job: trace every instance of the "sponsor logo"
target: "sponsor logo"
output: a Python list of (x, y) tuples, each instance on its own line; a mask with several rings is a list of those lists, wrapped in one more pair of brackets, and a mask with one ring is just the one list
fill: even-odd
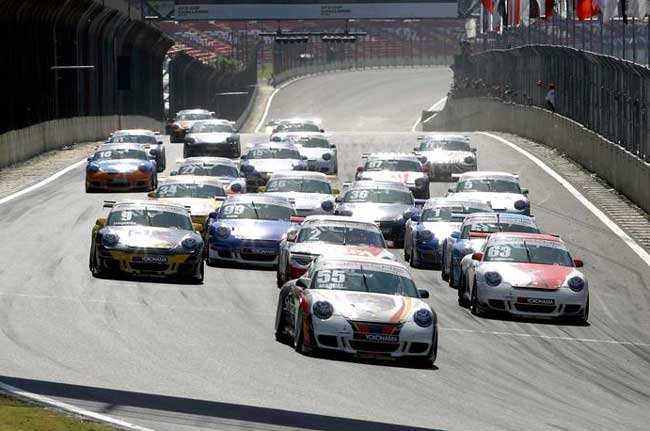
[(146, 255), (148, 256), (134, 256), (132, 260), (135, 262), (150, 263), (167, 263), (169, 259), (165, 256), (152, 256)]
[(276, 250), (274, 249), (270, 249), (250, 248), (241, 248), (241, 253), (247, 254), (268, 255), (272, 255), (276, 254)]
[(365, 336), (367, 341), (385, 343), (398, 343), (399, 341), (398, 336), (394, 335), (374, 334), (366, 334)]
[(520, 303), (525, 303), (535, 305), (555, 305), (555, 301), (554, 299), (534, 298), (520, 298), (522, 297), (516, 299)]

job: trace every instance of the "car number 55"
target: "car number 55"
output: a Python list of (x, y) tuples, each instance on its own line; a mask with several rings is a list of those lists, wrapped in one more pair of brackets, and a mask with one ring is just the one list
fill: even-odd
[(317, 279), (317, 284), (333, 283), (340, 284), (344, 283), (346, 278), (344, 270), (323, 270), (318, 272)]

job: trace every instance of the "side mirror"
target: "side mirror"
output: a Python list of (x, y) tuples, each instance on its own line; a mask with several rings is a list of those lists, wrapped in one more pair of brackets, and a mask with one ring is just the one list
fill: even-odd
[(265, 191), (265, 186), (258, 186), (257, 189), (257, 193), (264, 193)]
[(576, 268), (580, 268), (584, 267), (584, 263), (583, 260), (579, 259), (574, 259), (573, 261)]
[(350, 210), (345, 209), (341, 210), (338, 210), (336, 214), (337, 215), (349, 217), (353, 215), (353, 212)]
[(416, 147), (413, 147), (413, 150), (417, 152), (418, 151), (420, 151), (420, 149), (417, 145)]
[(320, 131), (320, 133), (325, 133), (325, 130), (321, 128)]
[(483, 253), (479, 252), (476, 252), (472, 254), (472, 260), (477, 261), (481, 261), (483, 257)]
[(335, 199), (335, 203), (340, 203), (342, 202), (342, 198), (340, 196), (336, 196)]
[(420, 297), (420, 298), (425, 299), (430, 298), (430, 294), (428, 290), (420, 289), (418, 289), (418, 293)]
[(152, 191), (153, 192), (150, 192), (146, 195), (150, 198), (156, 198), (156, 192)]
[(174, 171), (176, 170), (170, 172), (170, 176), (176, 176), (178, 175), (178, 171)]
[(218, 212), (213, 212), (215, 211), (208, 213), (208, 219), (213, 219), (213, 220), (218, 218)]
[(403, 213), (403, 216), (404, 220), (409, 220), (413, 217), (414, 213), (410, 211), (407, 211)]
[(449, 193), (453, 193), (455, 192), (455, 188), (451, 187), (449, 188), (448, 188), (447, 192)]
[(298, 231), (295, 229), (291, 229), (287, 232), (287, 236), (286, 238), (287, 242), (291, 242), (292, 243), (296, 241), (298, 235)]
[(453, 231), (450, 236), (452, 238), (456, 240), (460, 239), (460, 232), (458, 231)]
[(297, 286), (301, 288), (306, 289), (308, 288), (308, 279), (300, 278), (296, 280), (296, 286)]
[(157, 140), (157, 145), (163, 145), (163, 141), (161, 140)]
[(196, 232), (201, 233), (203, 233), (204, 229), (202, 224), (197, 223), (193, 223), (193, 228)]
[(240, 160), (247, 160), (248, 158), (249, 157), (245, 154), (240, 156)]
[(233, 134), (237, 134), (239, 133), (239, 129), (234, 128), (232, 131)]
[(419, 214), (415, 214), (413, 215), (412, 215), (410, 219), (412, 222), (416, 222), (416, 223), (420, 221), (420, 216)]
[(241, 172), (248, 174), (252, 173), (254, 171), (254, 167), (252, 165), (246, 164), (241, 166)]
[(97, 218), (96, 221), (96, 226), (103, 227), (106, 225), (107, 219), (105, 218)]
[(159, 154), (158, 150), (154, 149), (151, 149), (150, 151), (150, 155), (154, 157), (157, 157)]
[(521, 191), (522, 194), (528, 196), (529, 192), (530, 191), (526, 188), (522, 188)]
[(331, 192), (332, 192), (332, 194), (336, 195), (340, 194), (340, 190), (337, 188), (333, 188)]
[(301, 160), (306, 161), (304, 160), (308, 160), (308, 157), (304, 155), (302, 155), (301, 158)]
[(88, 156), (86, 160), (89, 162), (93, 160), (93, 158), (91, 155), (89, 158)]
[(470, 148), (470, 151), (474, 153), (478, 152), (477, 151), (477, 148)]
[(331, 149), (336, 149), (336, 145), (334, 144), (330, 144), (329, 147)]

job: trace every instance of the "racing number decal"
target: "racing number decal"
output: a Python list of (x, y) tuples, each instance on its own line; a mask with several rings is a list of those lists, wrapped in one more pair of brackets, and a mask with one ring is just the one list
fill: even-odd
[(367, 199), (369, 192), (366, 190), (354, 190), (350, 192), (350, 199), (353, 200), (363, 200)]
[(382, 162), (381, 160), (374, 160), (369, 162), (368, 163), (368, 168), (373, 169), (381, 168)]
[(511, 256), (511, 251), (512, 251), (510, 246), (503, 245), (499, 246), (491, 246), (488, 252), (488, 256), (492, 258), (507, 258)]
[(317, 276), (317, 280), (318, 284), (325, 284), (330, 283), (341, 284), (345, 283), (346, 276), (344, 270), (321, 270)]
[(132, 212), (128, 210), (125, 210), (120, 212), (120, 218), (122, 222), (126, 222), (131, 221), (132, 217)]
[(105, 152), (101, 152), (100, 157), (101, 158), (110, 158), (112, 153), (111, 151), (103, 151)]
[(246, 210), (245, 206), (241, 205), (229, 205), (225, 207), (224, 206), (223, 212), (225, 216), (236, 215), (240, 215)]
[(463, 187), (468, 190), (473, 188), (473, 184), (472, 181), (466, 181), (465, 183), (464, 181)]

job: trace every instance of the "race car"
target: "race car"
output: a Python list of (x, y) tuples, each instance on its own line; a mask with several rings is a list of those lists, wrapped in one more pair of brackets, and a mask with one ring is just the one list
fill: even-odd
[(289, 118), (287, 119), (271, 120), (266, 124), (267, 130), (271, 129), (271, 135), (278, 133), (297, 132), (311, 132), (324, 133), (325, 131), (320, 127), (321, 123), (320, 119), (310, 118)]
[(320, 255), (336, 256), (341, 257), (346, 255), (355, 256), (377, 257), (385, 259), (396, 260), (394, 255), (387, 250), (385, 241), (380, 230), (374, 223), (357, 220), (347, 217), (328, 215), (330, 216), (308, 216), (299, 228), (289, 230), (286, 237), (280, 242), (280, 254), (277, 275), (277, 282), (279, 287), (289, 280), (298, 278), (304, 273), (314, 259)]
[(520, 188), (518, 175), (501, 172), (475, 171), (457, 175), (452, 175), (452, 177), (457, 178), (458, 182), (455, 186), (448, 189), (447, 196), (452, 196), (457, 199), (465, 199), (480, 200), (490, 204), (494, 211), (530, 215), (530, 203), (528, 197), (528, 189)]
[(463, 135), (443, 134), (436, 134), (422, 137), (422, 141), (414, 149), (414, 153), (428, 168), (428, 172), (430, 180), (451, 181), (452, 174), (459, 174), (477, 170), (477, 162), (476, 149), (470, 147), (469, 141), (469, 137)]
[(257, 191), (258, 187), (266, 185), (270, 175), (278, 171), (295, 170), (307, 171), (306, 157), (301, 155), (297, 146), (289, 143), (274, 143), (272, 142), (255, 144), (248, 150), (247, 154), (241, 156), (241, 172), (246, 176), (247, 192), (253, 192)]
[(587, 323), (589, 316), (589, 291), (586, 276), (576, 269), (584, 266), (581, 260), (572, 258), (563, 241), (557, 236), (541, 234), (497, 232), (491, 235), (478, 252), (464, 258), (462, 263), (463, 269), (460, 286), (458, 290), (458, 301), (461, 306), (469, 306), (473, 315), (480, 315), (491, 312), (506, 313), (518, 316), (542, 318), (568, 318), (583, 324)]
[(239, 158), (241, 154), (240, 137), (230, 121), (214, 119), (194, 122), (191, 127), (187, 130), (184, 140), (183, 153), (183, 158), (198, 156), (208, 156), (234, 158)]
[(149, 198), (156, 201), (166, 203), (174, 203), (185, 207), (190, 211), (192, 222), (204, 226), (207, 220), (207, 216), (218, 209), (226, 199), (227, 195), (226, 191), (222, 183), (217, 178), (188, 175), (182, 175), (169, 178), (162, 181), (156, 191), (148, 193)]
[(208, 250), (207, 261), (209, 265), (215, 265), (223, 263), (235, 263), (268, 267), (276, 267), (278, 263), (279, 249), (279, 244), (290, 228), (298, 225), (304, 218), (297, 217), (294, 208), (287, 198), (274, 196), (250, 195), (233, 195), (228, 198), (217, 212), (210, 215), (208, 222)]
[(438, 339), (437, 316), (430, 306), (421, 299), (430, 297), (426, 290), (418, 290), (410, 274), (402, 264), (389, 260), (361, 257), (329, 257), (323, 256), (316, 259), (305, 274), (301, 278), (287, 282), (280, 290), (276, 312), (275, 337), (280, 342), (292, 342), (296, 351), (303, 353), (325, 351), (364, 356), (380, 356), (432, 366), (436, 359)]
[(246, 181), (241, 175), (237, 165), (233, 160), (227, 158), (213, 157), (190, 157), (192, 158), (180, 159), (176, 168), (170, 172), (170, 176), (184, 175), (207, 176), (217, 178), (229, 194), (243, 193), (246, 188)]
[(125, 275), (170, 278), (181, 278), (201, 283), (204, 276), (203, 241), (200, 233), (202, 229), (201, 225), (192, 223), (188, 209), (180, 205), (146, 201), (126, 201), (122, 202), (107, 202), (103, 205), (111, 209), (107, 218), (99, 218), (93, 226), (89, 259), (89, 268), (94, 277)]
[(465, 217), (469, 214), (480, 212), (492, 212), (491, 207), (483, 202), (467, 200), (456, 200), (452, 198), (435, 198), (429, 200), (424, 206), (421, 213), (413, 215), (405, 224), (404, 258), (414, 268), (426, 267), (440, 267), (442, 263), (442, 251), (443, 241), (454, 231), (458, 230)]
[(340, 191), (336, 189), (332, 189), (328, 177), (324, 174), (315, 172), (301, 171), (280, 171), (271, 175), (265, 187), (261, 186), (257, 192), (263, 192), (267, 195), (280, 196), (286, 197), (293, 203), (298, 215), (303, 216), (332, 213), (334, 207), (335, 195)]
[(364, 166), (358, 167), (355, 177), (356, 180), (392, 181), (401, 183), (408, 187), (416, 199), (428, 199), (430, 196), (427, 168), (423, 166), (416, 156), (412, 154), (400, 153), (378, 153), (374, 154), (364, 154), (366, 160)]
[(214, 113), (203, 109), (189, 109), (177, 112), (175, 118), (170, 122), (166, 128), (166, 132), (170, 135), (170, 142), (175, 143), (183, 143), (188, 129), (197, 121), (208, 120), (213, 118)]
[(442, 265), (441, 276), (443, 280), (448, 281), (451, 287), (458, 287), (461, 273), (461, 260), (467, 255), (476, 251), (482, 246), (489, 234), (497, 232), (513, 232), (536, 233), (540, 232), (535, 218), (530, 216), (506, 213), (474, 213), (466, 216), (459, 230), (453, 232), (444, 241), (442, 247)]
[(98, 191), (114, 192), (127, 191), (153, 191), (157, 186), (157, 175), (156, 162), (150, 159), (144, 147), (139, 144), (103, 144), (92, 156), (88, 157), (85, 172), (85, 188), (87, 193)]
[(162, 140), (160, 140), (156, 133), (152, 131), (143, 129), (126, 129), (113, 132), (105, 142), (105, 144), (132, 143), (142, 144), (152, 158), (156, 160), (157, 168), (157, 172), (163, 172), (166, 168), (166, 150)]
[(338, 170), (337, 152), (336, 145), (330, 143), (328, 136), (324, 134), (315, 132), (285, 132), (272, 135), (271, 142), (288, 142), (292, 143), (298, 147), (301, 154), (307, 157), (308, 170), (326, 173), (336, 174)]
[(357, 219), (372, 221), (379, 227), (390, 246), (402, 247), (404, 239), (404, 228), (405, 222), (418, 212), (415, 201), (409, 189), (403, 184), (392, 182), (370, 181), (356, 181), (346, 190), (342, 197), (337, 197), (334, 215), (352, 216)]

